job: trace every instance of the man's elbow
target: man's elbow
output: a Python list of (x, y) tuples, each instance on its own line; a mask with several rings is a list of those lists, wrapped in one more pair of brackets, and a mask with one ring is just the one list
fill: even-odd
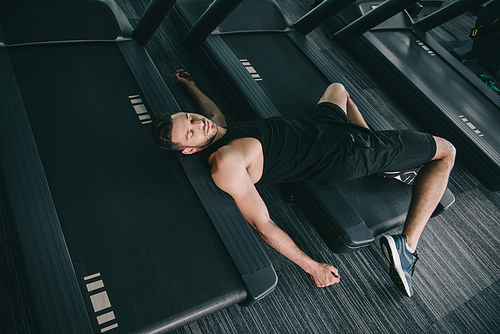
[(250, 225), (252, 227), (256, 230), (264, 241), (268, 242), (270, 236), (272, 232), (270, 229), (274, 224), (275, 226), (274, 222), (269, 221), (271, 222), (260, 223), (254, 222), (247, 220), (247, 221)]

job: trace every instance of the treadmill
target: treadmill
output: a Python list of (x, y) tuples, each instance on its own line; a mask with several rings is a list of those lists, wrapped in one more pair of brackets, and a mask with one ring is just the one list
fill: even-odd
[[(276, 1), (264, 0), (243, 1), (223, 0), (178, 0), (171, 14), (172, 20), (182, 36), (181, 43), (193, 51), (212, 73), (224, 93), (241, 119), (270, 117), (279, 115), (298, 116), (308, 116), (329, 84), (336, 81), (344, 84), (372, 129), (391, 129), (390, 125), (381, 117), (343, 76), (341, 67), (327, 58), (303, 35), (298, 32), (283, 14)], [(411, 198), (411, 188), (398, 181), (372, 176), (353, 181), (340, 183), (334, 188), (310, 182), (301, 182), (283, 185), (285, 190), (302, 208), (331, 251), (338, 253), (354, 252), (370, 244), (376, 236), (404, 223)], [(448, 189), (434, 215), (441, 213), (455, 201), (453, 195)]]
[(233, 304), (250, 305), (268, 295), (277, 284), (277, 277), (254, 232), (243, 218), (232, 199), (213, 184), (209, 172), (197, 159), (159, 150), (149, 139), (152, 116), (179, 108), (148, 55), (144, 47), (173, 4), (161, 0), (162, 10), (157, 9), (159, 1), (152, 2), (134, 31), (116, 3), (108, 0), (42, 2), (36, 1), (0, 3), (0, 181), (6, 202), (8, 218), (13, 224), (31, 311), (38, 333), (158, 333), (172, 330)]
[(325, 23), (331, 34), (355, 53), (382, 81), (393, 94), (429, 131), (449, 139), (457, 148), (457, 157), (485, 187), (491, 191), (500, 191), (500, 100), (500, 95), (481, 81), (478, 77), (433, 38), (432, 29), (463, 13), (485, 2), (484, 0), (459, 0), (414, 23), (404, 8), (416, 1), (395, 0), (387, 2), (360, 0), (342, 10), (337, 8), (329, 14), (339, 13)]

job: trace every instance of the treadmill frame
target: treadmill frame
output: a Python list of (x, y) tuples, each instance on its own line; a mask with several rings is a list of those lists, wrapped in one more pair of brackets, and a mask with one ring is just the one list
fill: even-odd
[[(23, 273), (30, 290), (30, 306), (35, 315), (37, 330), (44, 333), (93, 333), (93, 327), (87, 310), (58, 218), (32, 132), (7, 49), (17, 45), (6, 45), (0, 41), (0, 108), (0, 151), (1, 181), (5, 191), (10, 218), (15, 226), (15, 233), (23, 262)], [(247, 289), (247, 300), (239, 304), (243, 306), (251, 305), (271, 293), (277, 284), (277, 275), (254, 233), (237, 208), (233, 200), (214, 185), (209, 173), (202, 164), (178, 154), (179, 159), (242, 277)], [(107, 5), (116, 21), (117, 39), (105, 42), (116, 42), (136, 79), (153, 113), (158, 115), (165, 110), (181, 110), (144, 48), (132, 39), (133, 30), (125, 16), (112, 0), (89, 0), (92, 2)], [(171, 330), (206, 315), (198, 313), (194, 315), (180, 315), (184, 318), (171, 324), (155, 323), (144, 331)], [(36, 41), (28, 44), (79, 43), (91, 41), (105, 41), (101, 39), (81, 40), (49, 40)]]
[[(483, 139), (478, 136), (474, 129), (456, 115), (436, 92), (430, 91), (425, 84), (418, 79), (411, 67), (404, 64), (385, 46), (379, 41), (371, 31), (367, 31), (355, 39), (345, 37), (343, 31), (347, 30), (350, 25), (346, 26), (348, 18), (359, 14), (357, 5), (367, 3), (383, 3), (383, 1), (358, 1), (325, 23), (325, 26), (337, 37), (342, 37), (341, 40), (352, 52), (364, 55), (358, 58), (370, 68), (394, 94), (397, 99), (410, 110), (415, 117), (431, 131), (452, 141), (458, 149), (458, 158), (486, 188), (492, 191), (500, 191), (500, 150), (496, 150)], [(490, 101), (500, 109), (500, 96), (494, 92), (453, 56), (433, 38), (431, 34), (420, 29), (418, 24), (424, 20), (414, 22), (410, 19), (408, 25), (388, 27), (391, 29), (398, 29), (410, 31), (429, 47), (453, 69), (459, 73), (464, 79), (483, 94), (485, 99)], [(381, 28), (375, 26), (374, 31)], [(360, 22), (360, 18), (354, 22)], [(399, 15), (406, 15), (401, 12)]]

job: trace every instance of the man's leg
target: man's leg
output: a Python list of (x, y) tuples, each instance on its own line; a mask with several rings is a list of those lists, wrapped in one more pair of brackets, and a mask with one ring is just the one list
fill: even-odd
[[(447, 185), (449, 176), (454, 164), (455, 158), (455, 149), (453, 145), (446, 140), (439, 137), (434, 137), (436, 144), (436, 152), (433, 160), (422, 167), (415, 179), (412, 192), (412, 198), (403, 233), (407, 238), (407, 244), (412, 249), (416, 249), (419, 238), (428, 220), (436, 208), (444, 193)], [(342, 108), (352, 123), (368, 128), (369, 127), (359, 110), (342, 84), (334, 83), (328, 87), (321, 98), (318, 103), (327, 102), (334, 103)]]
[(350, 97), (350, 96), (343, 85), (339, 83), (335, 83), (328, 86), (317, 104), (324, 102), (329, 102), (338, 105), (346, 113), (349, 120), (354, 124), (368, 128), (369, 127), (359, 110)]
[(436, 152), (433, 160), (427, 163), (422, 167), (413, 184), (412, 197), (408, 214), (403, 230), (403, 234), (394, 236), (383, 236), (380, 240), (383, 252), (390, 262), (390, 269), (389, 273), (392, 280), (399, 289), (408, 296), (412, 296), (411, 279), (417, 258), (416, 247), (421, 234), (427, 222), (436, 208), (446, 189), (449, 177), (454, 164), (456, 152), (454, 146), (449, 142), (444, 139), (438, 137), (434, 137), (436, 144)]
[(404, 226), (403, 233), (407, 238), (407, 244), (412, 249), (416, 249), (419, 238), (428, 220), (436, 208), (446, 189), (450, 173), (454, 165), (456, 152), (454, 146), (446, 140), (438, 137), (434, 137), (436, 144), (436, 153), (432, 161), (424, 165), (419, 172), (414, 182), (412, 192), (412, 199), (406, 221)]

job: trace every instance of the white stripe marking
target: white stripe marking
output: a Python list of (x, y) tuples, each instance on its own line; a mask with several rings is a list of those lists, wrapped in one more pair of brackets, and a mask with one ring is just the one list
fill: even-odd
[(118, 327), (118, 324), (114, 324), (112, 325), (111, 325), (107, 327), (101, 329), (101, 333), (103, 333), (110, 330)]
[(90, 292), (104, 287), (103, 281), (101, 280), (94, 282), (86, 285), (88, 292)]
[(84, 277), (84, 280), (88, 280), (98, 277), (100, 277), (100, 273), (98, 273)]
[(115, 319), (115, 316), (113, 311), (109, 312), (97, 317), (98, 324), (100, 325), (106, 322), (108, 322)]
[(106, 291), (90, 296), (91, 301), (95, 312), (97, 312), (107, 308), (111, 307), (111, 305), (107, 294)]
[(137, 114), (143, 114), (148, 112), (144, 105), (142, 104), (138, 104), (140, 105), (135, 105), (133, 106)]

